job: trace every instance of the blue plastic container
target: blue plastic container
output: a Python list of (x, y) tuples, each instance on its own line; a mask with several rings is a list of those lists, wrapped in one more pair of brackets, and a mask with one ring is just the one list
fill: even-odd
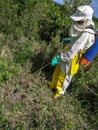
[(81, 63), (87, 65), (93, 60), (98, 53), (98, 34), (97, 34), (94, 44), (89, 48), (83, 56), (81, 60)]

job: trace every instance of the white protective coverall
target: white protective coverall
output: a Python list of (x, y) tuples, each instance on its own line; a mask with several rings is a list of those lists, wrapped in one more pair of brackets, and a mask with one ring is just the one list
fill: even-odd
[[(89, 6), (85, 5), (87, 6), (82, 6), (78, 7), (76, 13), (71, 16), (71, 18), (76, 22), (71, 26), (70, 31), (70, 33), (71, 37), (74, 37), (74, 40), (70, 50), (66, 51), (65, 53), (61, 53), (61, 59), (62, 61), (60, 67), (62, 71), (66, 73), (66, 75), (65, 79), (63, 83), (62, 89), (60, 93), (60, 94), (64, 94), (66, 90), (69, 85), (74, 74), (77, 73), (78, 69), (76, 69), (76, 71), (71, 70), (72, 68), (72, 64), (73, 60), (72, 62), (73, 57), (74, 57), (78, 54), (84, 51), (85, 52), (84, 50), (86, 50), (94, 43), (95, 39), (95, 33), (93, 29), (91, 28), (94, 27), (94, 24), (92, 20), (93, 9)], [(84, 21), (83, 24), (78, 24), (77, 20), (78, 21)]]

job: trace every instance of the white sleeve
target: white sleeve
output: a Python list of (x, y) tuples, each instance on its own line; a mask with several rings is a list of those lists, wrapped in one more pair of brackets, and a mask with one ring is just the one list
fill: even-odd
[(84, 49), (86, 45), (88, 40), (88, 35), (90, 34), (86, 33), (84, 33), (77, 39), (76, 39), (70, 50), (66, 51), (68, 52), (61, 53), (61, 60), (66, 62), (71, 60), (79, 51)]

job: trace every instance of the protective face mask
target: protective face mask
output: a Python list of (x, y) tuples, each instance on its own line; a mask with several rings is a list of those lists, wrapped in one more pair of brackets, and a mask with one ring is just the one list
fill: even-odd
[(80, 25), (76, 23), (75, 23), (71, 26), (70, 31), (70, 36), (73, 37), (78, 37), (81, 33), (83, 30), (83, 25)]
[(83, 31), (84, 27), (84, 23), (82, 24), (75, 23), (74, 26), (74, 28), (78, 31)]

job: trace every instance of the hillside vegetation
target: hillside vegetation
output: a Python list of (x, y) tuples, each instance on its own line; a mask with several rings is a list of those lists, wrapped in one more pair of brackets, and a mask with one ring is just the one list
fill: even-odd
[[(54, 94), (48, 86), (47, 81), (51, 79), (52, 74), (55, 67), (53, 67), (49, 64), (53, 56), (57, 55), (63, 51), (63, 46), (62, 42), (63, 38), (68, 37), (68, 31), (70, 26), (72, 22), (69, 16), (76, 10), (77, 6), (90, 3), (90, 0), (79, 1), (75, 0), (65, 0), (65, 5), (60, 5), (50, 0), (1, 0), (0, 3), (0, 130), (98, 130), (98, 55), (88, 67), (81, 66), (79, 73), (75, 75), (65, 95), (56, 100), (52, 99)], [(98, 18), (94, 18), (95, 24), (98, 29)]]

